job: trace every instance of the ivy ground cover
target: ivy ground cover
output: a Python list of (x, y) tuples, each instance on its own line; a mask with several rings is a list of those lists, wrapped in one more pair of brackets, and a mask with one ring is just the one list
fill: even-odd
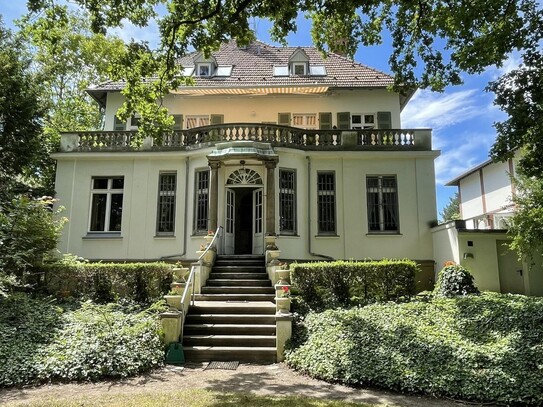
[(399, 391), (431, 394), (437, 396), (510, 405), (543, 405), (543, 299), (516, 295), (505, 295), (494, 293), (483, 294), (452, 298), (435, 297), (428, 300), (398, 304), (394, 303), (378, 304), (346, 310), (332, 310), (308, 314), (303, 325), (307, 330), (305, 339), (287, 354), (287, 361), (289, 365), (314, 377), (339, 383), (382, 387)]
[(125, 377), (137, 374), (161, 365), (164, 359), (164, 348), (160, 336), (160, 328), (157, 315), (161, 307), (157, 306), (144, 309), (134, 304), (116, 304), (98, 305), (91, 302), (83, 302), (59, 303), (51, 298), (39, 299), (19, 294), (0, 300), (0, 386), (9, 386), (54, 381), (93, 380), (111, 377)]

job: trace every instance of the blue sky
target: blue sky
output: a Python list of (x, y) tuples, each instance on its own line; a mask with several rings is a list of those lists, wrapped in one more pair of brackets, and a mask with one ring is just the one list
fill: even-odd
[[(419, 89), (402, 113), (402, 128), (433, 128), (433, 148), (441, 151), (441, 156), (435, 161), (438, 214), (447, 203), (449, 199), (456, 191), (456, 187), (447, 187), (443, 185), (470, 168), (488, 159), (488, 152), (495, 139), (495, 131), (492, 125), (495, 121), (503, 120), (506, 116), (493, 105), (493, 95), (483, 90), (490, 80), (494, 80), (503, 73), (515, 68), (519, 64), (515, 56), (511, 56), (501, 68), (491, 67), (478, 75), (463, 75), (464, 85), (446, 88), (442, 94)], [(360, 48), (354, 57), (356, 61), (389, 73), (388, 60), (391, 50), (390, 43), (386, 42), (379, 46)], [(123, 29), (115, 30), (116, 34), (127, 40), (133, 38), (147, 41), (152, 45), (157, 43), (158, 32), (155, 26), (142, 30), (127, 23)], [(7, 26), (13, 28), (12, 21), (26, 12), (25, 2), (20, 0), (16, 1), (0, 0), (0, 11)], [(288, 45), (293, 46), (307, 46), (312, 44), (309, 31), (310, 23), (301, 16), (298, 20), (298, 31), (288, 37)], [(273, 44), (268, 34), (269, 22), (260, 20), (253, 22), (259, 40)]]

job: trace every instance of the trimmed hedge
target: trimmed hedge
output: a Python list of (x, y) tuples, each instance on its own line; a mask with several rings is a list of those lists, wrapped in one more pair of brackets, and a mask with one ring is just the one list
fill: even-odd
[(0, 386), (10, 386), (55, 381), (94, 380), (112, 377), (125, 377), (134, 375), (162, 365), (164, 361), (164, 346), (161, 339), (161, 329), (157, 313), (167, 308), (159, 303), (146, 309), (133, 304), (117, 304), (97, 305), (90, 302), (79, 303), (73, 300), (69, 303), (62, 303), (50, 298), (32, 298), (24, 294), (16, 294), (6, 299), (0, 299), (0, 362)]
[(288, 352), (285, 359), (289, 365), (314, 377), (334, 382), (375, 386), (406, 392), (418, 392), (461, 399), (512, 405), (543, 405), (543, 299), (510, 294), (484, 293), (482, 295), (451, 298), (436, 297), (427, 302), (374, 304), (363, 308), (347, 310), (329, 310), (319, 314), (311, 313), (306, 317), (307, 340), (299, 347)]
[(170, 290), (170, 284), (172, 280), (172, 268), (169, 264), (160, 262), (156, 263), (88, 263), (78, 262), (69, 264), (56, 263), (41, 266), (36, 272), (43, 273), (43, 287), (48, 294), (60, 297), (70, 297), (90, 299), (99, 303), (107, 303), (119, 299), (126, 299), (143, 303), (150, 303), (159, 299)]
[(419, 269), (415, 262), (408, 260), (383, 260), (366, 262), (346, 261), (323, 262), (295, 264), (290, 265), (292, 282), (299, 291), (299, 295), (310, 308), (316, 310), (363, 305), (379, 301), (397, 300), (403, 297), (409, 297), (415, 294), (415, 276)]
[(456, 264), (451, 264), (444, 267), (439, 273), (438, 279), (434, 291), (435, 295), (446, 297), (452, 297), (462, 295), (475, 294), (479, 294), (479, 290), (475, 285), (473, 276), (467, 269), (460, 265)]

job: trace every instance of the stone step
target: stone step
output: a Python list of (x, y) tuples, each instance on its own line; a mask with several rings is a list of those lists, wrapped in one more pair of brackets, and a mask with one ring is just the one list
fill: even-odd
[(235, 286), (240, 287), (238, 286), (251, 287), (271, 287), (271, 281), (262, 279), (228, 279), (216, 278), (212, 279), (208, 279), (206, 284), (208, 287), (215, 286), (227, 287), (228, 286)]
[(259, 315), (274, 315), (276, 311), (275, 303), (271, 302), (257, 301), (258, 302), (244, 301), (229, 301), (221, 302), (215, 301), (211, 302), (205, 301), (195, 301), (194, 305), (189, 308), (188, 316), (195, 314), (218, 314), (237, 315), (241, 314), (246, 315), (250, 314)]
[(276, 347), (276, 337), (273, 335), (209, 335), (202, 334), (204, 335), (185, 334), (183, 340), (183, 346), (225, 346), (248, 347)]
[(188, 314), (184, 323), (191, 325), (202, 324), (229, 324), (233, 325), (237, 324), (248, 325), (268, 325), (275, 324), (276, 319), (275, 314), (250, 315), (236, 314)]
[(241, 273), (261, 273), (266, 274), (266, 266), (249, 265), (214, 265), (211, 272), (228, 272), (240, 274)]
[(218, 361), (229, 361), (250, 362), (264, 364), (268, 364), (275, 363), (276, 359), (276, 347), (244, 347), (238, 346), (234, 347), (222, 346), (184, 346), (183, 348), (186, 361), (191, 362)]
[(275, 290), (272, 286), (264, 287), (238, 286), (237, 286), (204, 286), (201, 290), (201, 294), (274, 294)]
[(213, 271), (210, 273), (209, 279), (250, 279), (269, 280), (267, 273), (263, 272), (255, 272), (257, 273), (249, 272), (238, 273), (234, 272), (219, 272)]
[[(187, 324), (186, 322), (183, 328), (184, 335), (265, 335), (275, 335), (276, 331), (276, 327), (275, 323), (271, 324), (241, 323), (203, 323)], [(201, 319), (205, 321), (205, 317)], [(250, 323), (254, 321), (246, 321)]]
[(198, 301), (238, 301), (236, 302), (243, 301), (247, 302), (258, 301), (269, 302), (274, 301), (275, 294), (252, 294), (244, 293), (242, 294), (195, 294), (195, 300)]

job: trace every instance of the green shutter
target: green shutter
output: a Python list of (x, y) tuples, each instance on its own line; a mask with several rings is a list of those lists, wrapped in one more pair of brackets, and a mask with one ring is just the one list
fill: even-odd
[(350, 113), (348, 112), (338, 112), (337, 115), (337, 125), (339, 129), (350, 129), (351, 125), (350, 120), (351, 120)]
[(125, 131), (126, 129), (126, 122), (121, 121), (115, 114), (114, 119), (114, 131)]
[(377, 112), (377, 124), (379, 129), (392, 129), (391, 113), (392, 112)]
[(291, 114), (289, 113), (278, 113), (278, 123), (279, 125), (283, 125), (290, 126), (291, 122)]
[(323, 112), (319, 113), (319, 128), (323, 130), (328, 130), (332, 129), (332, 113), (330, 112)]
[(173, 129), (174, 131), (178, 131), (183, 129), (183, 115), (181, 114), (175, 114), (173, 115), (174, 123)]
[(224, 115), (214, 114), (212, 114), (210, 118), (210, 124), (213, 125), (223, 124), (224, 122)]

